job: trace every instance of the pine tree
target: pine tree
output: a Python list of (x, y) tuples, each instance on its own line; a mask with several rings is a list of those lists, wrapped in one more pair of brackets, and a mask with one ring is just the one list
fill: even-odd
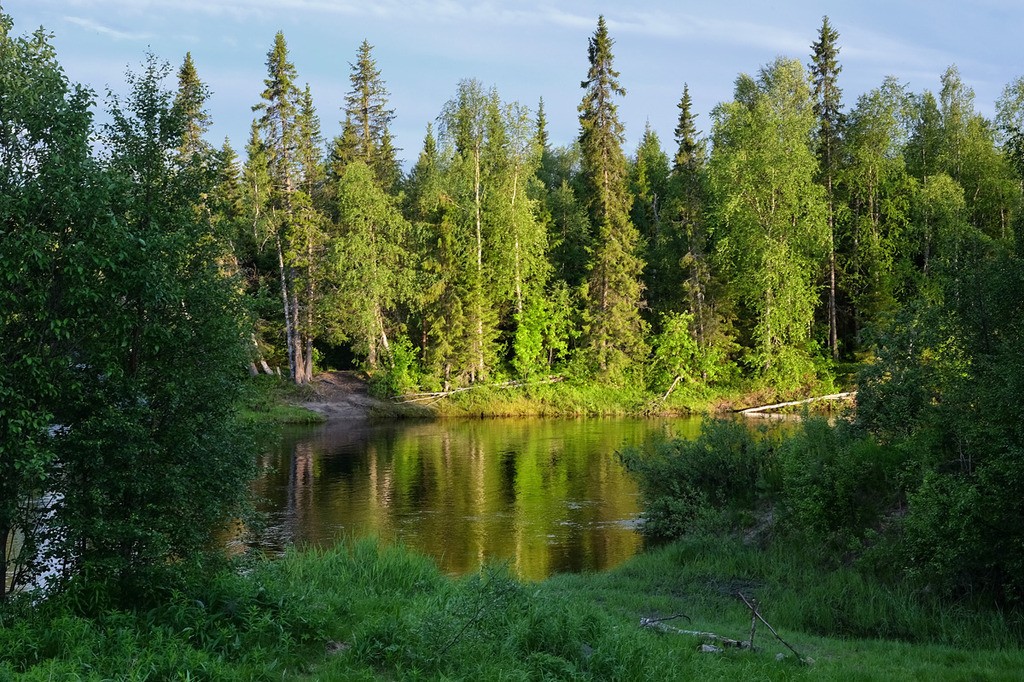
[(812, 62), (809, 66), (813, 88), (814, 110), (818, 120), (817, 141), (817, 153), (819, 164), (819, 182), (825, 187), (829, 233), (829, 254), (827, 290), (828, 343), (833, 360), (838, 359), (839, 350), (838, 335), (836, 229), (836, 179), (843, 121), (841, 107), (842, 92), (837, 83), (838, 76), (842, 69), (838, 61), (838, 33), (834, 30), (825, 15), (822, 21), (818, 41), (812, 44)]
[(614, 97), (625, 95), (613, 66), (612, 42), (602, 15), (594, 35), (589, 39), (587, 80), (580, 82), (585, 94), (579, 107), (581, 160), (584, 191), (595, 236), (587, 296), (588, 342), (598, 368), (604, 373), (616, 374), (646, 354), (644, 338), (645, 325), (640, 316), (642, 287), (640, 276), (645, 263), (638, 255), (639, 236), (629, 217), (631, 202), (627, 187), (627, 164), (622, 149), (624, 127), (618, 119)]

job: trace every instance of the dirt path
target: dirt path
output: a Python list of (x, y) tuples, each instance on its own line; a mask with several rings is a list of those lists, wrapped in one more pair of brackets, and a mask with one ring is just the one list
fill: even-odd
[(315, 395), (310, 401), (302, 402), (301, 406), (323, 415), (329, 421), (369, 419), (372, 408), (385, 406), (388, 404), (369, 395), (367, 383), (351, 371), (324, 372), (314, 377), (310, 385)]

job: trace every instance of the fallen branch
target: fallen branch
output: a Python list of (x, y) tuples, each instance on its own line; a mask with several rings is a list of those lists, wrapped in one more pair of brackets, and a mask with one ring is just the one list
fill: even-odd
[[(796, 649), (782, 638), (757, 610), (756, 604), (751, 604), (742, 593), (737, 592), (737, 595), (752, 612), (752, 617), (754, 617), (766, 626), (772, 634), (794, 654), (801, 663), (809, 664), (809, 659), (805, 659)], [(753, 635), (753, 625), (752, 627), (752, 637)]]
[(641, 618), (639, 626), (654, 629), (666, 633), (693, 636), (705, 640), (717, 643), (725, 647), (744, 649), (751, 649), (753, 648), (750, 642), (737, 640), (719, 635), (715, 633), (700, 631), (679, 629), (665, 624), (663, 621), (670, 620), (680, 616), (672, 616), (674, 617), (661, 619)]
[(683, 376), (677, 374), (671, 385), (662, 398), (662, 402), (665, 402), (673, 391)]
[(748, 408), (736, 411), (740, 414), (754, 414), (773, 409), (800, 405), (823, 400), (840, 400), (853, 398), (857, 395), (855, 390), (850, 392), (846, 392), (814, 397), (796, 401), (791, 401), (767, 405)]

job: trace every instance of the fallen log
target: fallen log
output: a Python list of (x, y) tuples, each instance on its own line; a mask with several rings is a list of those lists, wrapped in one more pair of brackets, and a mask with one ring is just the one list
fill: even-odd
[(801, 400), (784, 402), (760, 406), (737, 410), (738, 414), (754, 414), (774, 409), (807, 404), (818, 401), (829, 400), (838, 400), (851, 399), (856, 396), (856, 391), (845, 392), (814, 397)]
[(641, 627), (653, 629), (666, 633), (684, 635), (696, 637), (702, 640), (713, 642), (725, 647), (743, 649), (752, 649), (753, 647), (749, 641), (742, 641), (722, 636), (715, 633), (702, 631), (680, 629), (666, 624), (662, 621), (669, 619), (641, 618), (640, 623)]

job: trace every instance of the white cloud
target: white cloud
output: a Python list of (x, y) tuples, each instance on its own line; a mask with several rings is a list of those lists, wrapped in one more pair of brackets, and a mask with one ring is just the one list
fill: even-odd
[(136, 41), (146, 40), (152, 37), (149, 33), (137, 33), (121, 31), (99, 23), (90, 19), (76, 16), (66, 16), (62, 18), (67, 22), (85, 29), (89, 31), (93, 31), (113, 38), (117, 40)]

